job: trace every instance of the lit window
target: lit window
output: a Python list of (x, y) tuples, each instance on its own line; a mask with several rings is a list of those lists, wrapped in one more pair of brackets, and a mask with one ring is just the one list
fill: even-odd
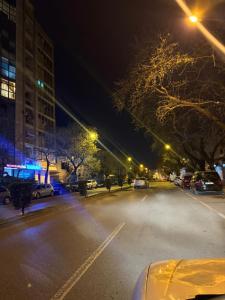
[(16, 86), (14, 82), (8, 81), (4, 79), (1, 79), (1, 96), (6, 97), (4, 98), (15, 99), (16, 90)]

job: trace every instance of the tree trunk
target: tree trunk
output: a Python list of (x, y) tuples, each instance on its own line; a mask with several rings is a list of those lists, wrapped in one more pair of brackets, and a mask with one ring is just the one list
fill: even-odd
[(47, 161), (47, 165), (45, 175), (45, 185), (48, 184), (48, 180), (49, 170), (50, 163), (47, 159), (46, 163)]

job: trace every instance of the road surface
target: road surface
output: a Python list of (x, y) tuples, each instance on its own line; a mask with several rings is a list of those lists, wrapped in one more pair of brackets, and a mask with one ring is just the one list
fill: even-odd
[(56, 208), (49, 209), (34, 216), (22, 219), (18, 223), (0, 227), (0, 257), (1, 261), (0, 300), (24, 300), (28, 299), (37, 300), (53, 299), (80, 300), (125, 300), (131, 299), (132, 291), (139, 275), (146, 265), (155, 261), (176, 258), (190, 258), (225, 257), (225, 215), (211, 206), (211, 202), (220, 201), (222, 205), (225, 199), (201, 198), (184, 192), (168, 183), (158, 183), (148, 190), (126, 191), (118, 192), (91, 198), (82, 202), (70, 201)]

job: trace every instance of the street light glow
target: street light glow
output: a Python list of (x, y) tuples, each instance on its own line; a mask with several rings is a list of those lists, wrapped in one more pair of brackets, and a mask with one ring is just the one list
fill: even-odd
[(95, 132), (90, 132), (89, 136), (90, 134), (90, 139), (93, 141), (97, 141), (98, 139), (98, 134)]
[[(210, 43), (214, 46), (225, 56), (225, 46), (210, 32), (207, 29), (198, 19), (197, 22), (195, 22), (196, 25), (199, 30)], [(191, 16), (194, 16), (191, 11), (190, 9), (184, 0), (175, 0), (180, 7), (184, 12), (189, 19), (190, 21)]]
[(170, 150), (171, 148), (172, 147), (168, 144), (165, 144), (165, 148), (166, 150)]
[(197, 16), (193, 15), (189, 17), (190, 22), (193, 23), (197, 23), (199, 20)]
[(140, 169), (143, 169), (144, 167), (144, 165), (142, 164), (140, 164)]
[(132, 157), (129, 157), (127, 158), (128, 162), (132, 162)]

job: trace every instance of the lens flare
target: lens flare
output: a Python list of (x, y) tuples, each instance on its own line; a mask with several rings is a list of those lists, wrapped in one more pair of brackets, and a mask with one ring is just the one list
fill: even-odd
[(189, 17), (189, 20), (193, 23), (197, 23), (198, 21), (198, 17), (193, 15)]
[[(199, 30), (204, 36), (219, 52), (225, 56), (225, 47), (214, 35), (210, 33), (204, 25), (200, 22), (199, 21), (197, 17), (197, 21), (195, 23), (196, 26)], [(180, 7), (184, 12), (189, 19), (190, 19), (195, 17), (192, 13), (190, 9), (185, 2), (186, 1), (180, 0), (175, 0)]]

